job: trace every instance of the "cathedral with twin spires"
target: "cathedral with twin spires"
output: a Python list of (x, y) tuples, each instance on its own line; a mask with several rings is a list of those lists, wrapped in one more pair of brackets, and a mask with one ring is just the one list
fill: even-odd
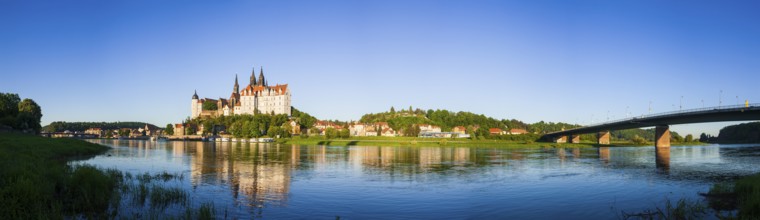
[[(264, 76), (262, 67), (257, 81), (255, 74), (255, 67), (251, 73), (249, 85), (241, 90), (239, 89), (238, 78), (236, 74), (235, 81), (232, 93), (229, 99), (218, 98), (218, 100), (207, 98), (199, 99), (196, 91), (192, 97), (191, 110), (191, 118), (195, 118), (203, 116), (213, 117), (223, 115), (227, 116), (232, 115), (248, 114), (253, 115), (258, 113), (271, 114), (284, 114), (291, 115), (291, 94), (287, 84), (270, 86)], [(207, 104), (206, 110), (203, 106), (208, 102), (214, 103), (216, 107), (214, 110), (211, 104)]]

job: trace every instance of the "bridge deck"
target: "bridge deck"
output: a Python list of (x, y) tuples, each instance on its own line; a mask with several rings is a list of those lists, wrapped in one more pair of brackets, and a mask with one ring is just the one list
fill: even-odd
[(629, 118), (597, 124), (561, 131), (549, 133), (544, 136), (553, 137), (592, 133), (614, 130), (619, 130), (666, 125), (730, 121), (737, 121), (760, 120), (760, 104), (753, 104), (749, 105), (740, 105), (717, 107), (703, 108), (669, 112), (638, 117)]

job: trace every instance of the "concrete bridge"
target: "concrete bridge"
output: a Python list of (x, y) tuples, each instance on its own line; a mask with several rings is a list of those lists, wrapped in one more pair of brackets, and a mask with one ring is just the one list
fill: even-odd
[(587, 126), (545, 134), (543, 140), (551, 140), (558, 143), (565, 143), (569, 141), (572, 143), (579, 143), (581, 134), (597, 133), (598, 144), (603, 145), (610, 145), (610, 130), (618, 130), (647, 127), (655, 127), (655, 138), (654, 142), (656, 148), (670, 147), (670, 136), (669, 125), (696, 123), (734, 121), (739, 121), (760, 120), (760, 104), (746, 104), (742, 105), (725, 106), (683, 110), (661, 113), (606, 122)]

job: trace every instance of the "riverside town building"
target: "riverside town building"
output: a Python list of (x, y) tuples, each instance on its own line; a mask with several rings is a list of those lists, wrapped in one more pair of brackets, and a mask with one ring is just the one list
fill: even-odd
[[(257, 81), (255, 74), (255, 68), (251, 73), (249, 85), (241, 90), (239, 89), (238, 78), (236, 74), (235, 81), (232, 93), (229, 99), (211, 99), (209, 98), (199, 99), (196, 91), (192, 97), (191, 110), (191, 117), (196, 118), (202, 116), (206, 116), (213, 117), (221, 115), (227, 116), (232, 115), (248, 114), (253, 115), (257, 113), (272, 114), (270, 113), (291, 115), (291, 94), (287, 84), (270, 86), (264, 76), (262, 67)], [(203, 110), (203, 104), (207, 102), (211, 102), (216, 104), (217, 110)]]

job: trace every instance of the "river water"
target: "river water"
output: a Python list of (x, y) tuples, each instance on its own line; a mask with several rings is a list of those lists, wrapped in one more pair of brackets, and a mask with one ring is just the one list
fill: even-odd
[(617, 219), (623, 211), (630, 213), (662, 207), (666, 200), (676, 201), (682, 198), (702, 200), (698, 193), (707, 192), (712, 184), (760, 172), (760, 145), (732, 145), (674, 146), (668, 151), (657, 152), (650, 147), (552, 148), (445, 147), (308, 146), (273, 144), (186, 142), (159, 142), (124, 140), (91, 140), (113, 148), (105, 154), (80, 162), (137, 174), (166, 172), (183, 174), (184, 178), (176, 184), (189, 192), (193, 201), (212, 201), (218, 217), (234, 219), (337, 219), (455, 219)]

